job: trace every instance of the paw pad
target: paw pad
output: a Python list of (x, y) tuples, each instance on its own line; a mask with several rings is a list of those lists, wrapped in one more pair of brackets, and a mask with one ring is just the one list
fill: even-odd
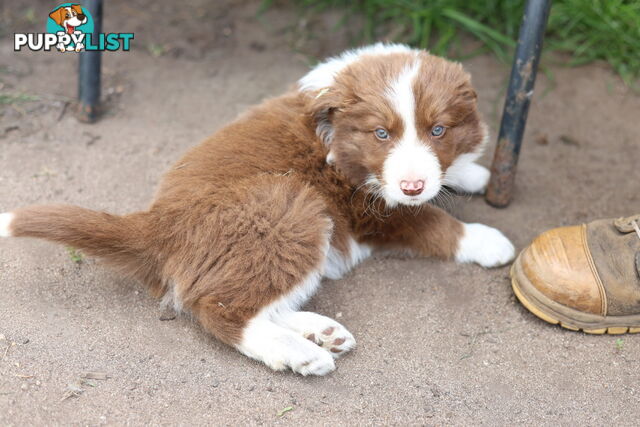
[(334, 332), (335, 328), (333, 327), (329, 327), (322, 331), (322, 334), (328, 336), (332, 334)]

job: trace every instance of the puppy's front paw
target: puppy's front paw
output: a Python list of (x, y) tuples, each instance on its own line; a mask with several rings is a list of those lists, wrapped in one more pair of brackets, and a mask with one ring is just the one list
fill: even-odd
[(458, 249), (455, 256), (456, 261), (463, 263), (468, 262), (474, 262), (484, 267), (495, 267), (504, 265), (513, 260), (515, 253), (515, 249), (511, 242), (497, 229), (481, 224), (464, 224), (464, 233), (459, 242)]
[(460, 189), (469, 193), (478, 194), (484, 193), (488, 184), (490, 177), (490, 172), (486, 167), (473, 163), (467, 165), (463, 175), (462, 173), (458, 178)]
[(77, 52), (80, 52), (83, 48), (84, 50), (84, 44), (80, 43), (78, 43), (75, 48), (76, 53)]

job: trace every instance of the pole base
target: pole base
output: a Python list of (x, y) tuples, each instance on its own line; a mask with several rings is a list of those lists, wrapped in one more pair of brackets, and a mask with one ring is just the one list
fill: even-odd
[(77, 120), (83, 123), (93, 123), (97, 121), (100, 115), (100, 109), (98, 105), (90, 105), (82, 103), (79, 103), (77, 107), (76, 116)]

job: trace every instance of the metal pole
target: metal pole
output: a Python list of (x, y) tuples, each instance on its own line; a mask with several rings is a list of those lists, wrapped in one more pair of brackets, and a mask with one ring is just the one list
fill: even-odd
[[(80, 53), (79, 66), (79, 104), (77, 118), (81, 121), (87, 123), (92, 123), (97, 119), (98, 115), (100, 96), (101, 66), (101, 51), (97, 50), (86, 51), (86, 49)], [(85, 0), (82, 7), (89, 10), (94, 22), (94, 29), (91, 35), (92, 44), (96, 45), (99, 35), (102, 31), (103, 0)]]
[(543, 39), (552, 0), (528, 0), (526, 4), (520, 31), (501, 123), (498, 141), (491, 169), (491, 176), (486, 195), (487, 202), (496, 207), (505, 207), (510, 203), (515, 176), (517, 163), (520, 150), (530, 102), (536, 77)]

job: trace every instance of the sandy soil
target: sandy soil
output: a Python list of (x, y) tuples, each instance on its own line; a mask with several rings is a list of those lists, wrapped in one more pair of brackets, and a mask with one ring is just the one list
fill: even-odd
[[(0, 243), (0, 425), (62, 424), (334, 424), (445, 424), (634, 425), (640, 415), (640, 336), (590, 336), (549, 326), (528, 313), (511, 294), (507, 268), (492, 270), (440, 261), (373, 257), (340, 281), (326, 281), (308, 308), (339, 319), (356, 335), (358, 348), (338, 363), (338, 371), (324, 378), (302, 378), (289, 373), (275, 373), (215, 341), (186, 317), (161, 322), (159, 305), (136, 283), (118, 276), (89, 260), (76, 264), (64, 248), (40, 241), (4, 240)], [(39, 29), (49, 6), (45, 1), (20, 2), (25, 12), (0, 5), (0, 18), (6, 26), (0, 42), (0, 94), (29, 94), (39, 100), (0, 105), (0, 212), (31, 203), (64, 202), (120, 213), (145, 208), (162, 174), (180, 154), (260, 99), (280, 93), (307, 71), (306, 56), (292, 51), (292, 39), (300, 51), (299, 27), (294, 13), (275, 9), (256, 21), (256, 4), (198, 0), (189, 8), (177, 8), (169, 1), (134, 0), (121, 7), (108, 4), (104, 31), (136, 32), (133, 52), (104, 55), (104, 89), (108, 112), (96, 125), (79, 125), (65, 105), (75, 97), (76, 57), (65, 53), (13, 53), (11, 32)], [(502, 229), (520, 249), (546, 228), (598, 218), (636, 213), (640, 207), (638, 180), (640, 164), (640, 97), (628, 91), (606, 66), (593, 65), (575, 69), (551, 67), (554, 82), (541, 75), (530, 112), (513, 205), (503, 211), (491, 208), (480, 198), (458, 198), (450, 209), (464, 221), (482, 222)], [(482, 109), (495, 135), (509, 68), (487, 57), (478, 57), (464, 63), (473, 74)], [(335, 35), (304, 39), (304, 51), (314, 55), (340, 52), (346, 45), (345, 37)], [(79, 380), (88, 371), (107, 373), (108, 379)], [(37, 20), (28, 19), (29, 3)], [(129, 17), (122, 21), (118, 8)]]

